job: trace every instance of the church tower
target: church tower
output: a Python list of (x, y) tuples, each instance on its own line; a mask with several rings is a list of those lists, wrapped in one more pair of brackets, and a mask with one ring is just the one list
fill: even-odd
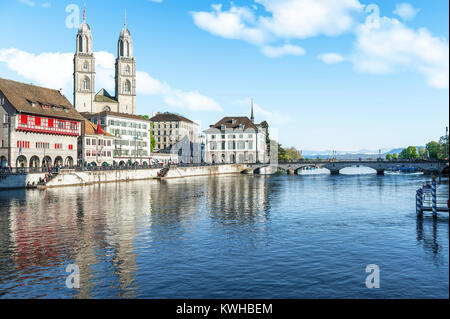
[(130, 32), (126, 26), (126, 17), (124, 27), (120, 33), (118, 44), (118, 48), (115, 69), (115, 95), (118, 102), (118, 112), (132, 114), (136, 115), (136, 63), (133, 54), (133, 45)]
[(86, 22), (85, 16), (85, 12), (83, 12), (83, 21), (78, 30), (78, 33), (76, 39), (76, 52), (74, 58), (74, 105), (77, 111), (82, 112), (94, 112), (93, 104), (95, 92), (95, 58), (93, 52), (93, 42), (90, 27)]

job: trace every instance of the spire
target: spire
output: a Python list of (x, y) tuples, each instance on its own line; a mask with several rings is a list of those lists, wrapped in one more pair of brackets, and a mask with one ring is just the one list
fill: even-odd
[(85, 8), (86, 10), (86, 5), (84, 5), (83, 14), (83, 21), (86, 21), (85, 10), (86, 12)]
[(253, 101), (253, 97), (251, 100), (251, 120), (253, 124), (254, 122), (254, 114)]
[(126, 18), (127, 20), (126, 10), (125, 8), (124, 21), (124, 27), (125, 25), (126, 27), (127, 21)]

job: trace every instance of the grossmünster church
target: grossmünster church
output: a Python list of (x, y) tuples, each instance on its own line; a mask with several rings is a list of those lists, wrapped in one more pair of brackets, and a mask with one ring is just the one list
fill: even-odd
[(74, 105), (78, 112), (98, 113), (105, 111), (131, 114), (136, 115), (136, 64), (133, 55), (133, 45), (131, 35), (126, 25), (126, 20), (124, 26), (120, 33), (117, 48), (117, 56), (115, 64), (115, 94), (111, 95), (104, 88), (95, 94), (95, 57), (93, 51), (93, 40), (90, 27), (86, 22), (85, 16), (78, 30), (76, 41), (76, 52), (74, 58)]

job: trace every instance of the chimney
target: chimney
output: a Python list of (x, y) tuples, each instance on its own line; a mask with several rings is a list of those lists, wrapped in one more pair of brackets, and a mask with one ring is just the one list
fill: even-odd
[(63, 96), (64, 96), (63, 88), (60, 88), (59, 91), (60, 95)]

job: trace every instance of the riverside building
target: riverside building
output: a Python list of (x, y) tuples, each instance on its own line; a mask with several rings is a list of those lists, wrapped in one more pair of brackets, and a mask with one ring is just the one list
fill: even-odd
[(259, 124), (254, 123), (253, 109), (252, 107), (251, 118), (245, 117), (225, 117), (215, 124), (210, 126), (210, 128), (204, 131), (205, 137), (205, 162), (210, 163), (264, 163), (268, 162), (266, 139), (266, 130)]
[(78, 162), (79, 166), (88, 166), (86, 165), (98, 166), (113, 165), (114, 161), (115, 139), (114, 135), (105, 132), (100, 125), (96, 125), (87, 119), (82, 122), (82, 133), (79, 139), (78, 148)]
[(0, 134), (1, 138), (0, 161), (2, 167), (38, 168), (52, 166), (75, 166), (77, 158), (77, 140), (81, 133), (81, 123), (84, 119), (74, 108), (60, 90), (55, 90), (33, 85), (0, 78)]

